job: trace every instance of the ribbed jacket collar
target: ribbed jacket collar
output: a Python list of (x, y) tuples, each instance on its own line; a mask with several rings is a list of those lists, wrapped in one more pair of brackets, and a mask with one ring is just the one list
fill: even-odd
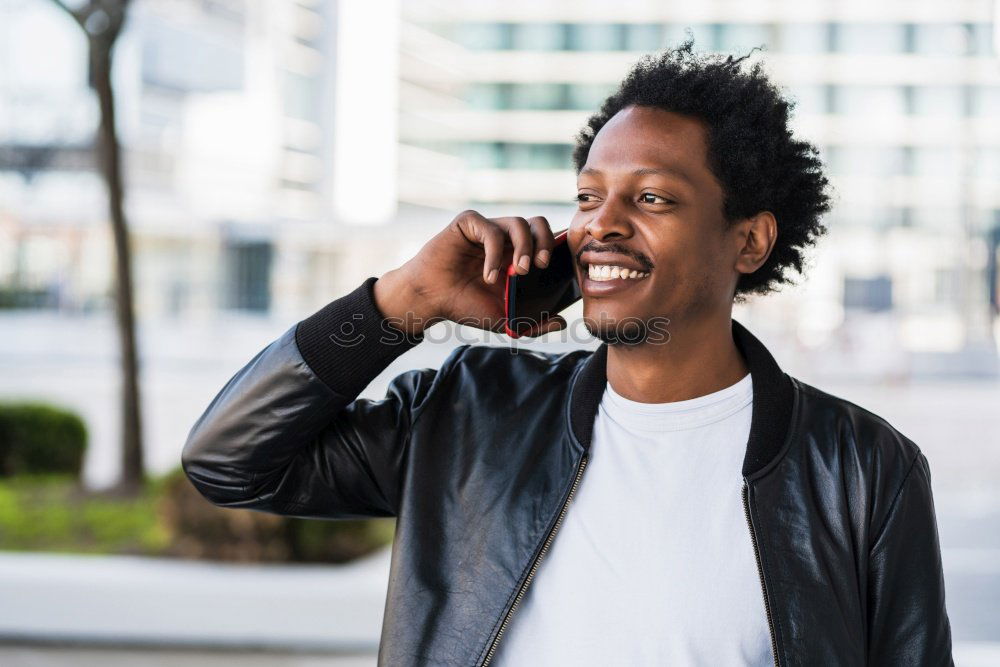
[[(733, 338), (750, 371), (753, 388), (753, 404), (751, 426), (742, 471), (744, 476), (749, 476), (763, 469), (780, 452), (788, 434), (794, 401), (794, 388), (788, 375), (783, 372), (764, 344), (736, 320), (731, 320)], [(575, 378), (570, 396), (570, 426), (576, 438), (585, 451), (589, 451), (598, 407), (606, 386), (607, 344), (602, 344), (587, 359)]]

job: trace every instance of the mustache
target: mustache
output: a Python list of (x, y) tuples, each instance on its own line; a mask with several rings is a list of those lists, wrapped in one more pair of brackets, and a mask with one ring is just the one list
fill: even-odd
[(643, 254), (632, 250), (621, 244), (617, 243), (613, 243), (602, 245), (598, 245), (591, 241), (578, 251), (576, 258), (577, 264), (582, 267), (582, 254), (586, 252), (601, 253), (614, 253), (627, 256), (633, 259), (643, 267), (645, 271), (652, 271), (654, 267), (653, 263)]

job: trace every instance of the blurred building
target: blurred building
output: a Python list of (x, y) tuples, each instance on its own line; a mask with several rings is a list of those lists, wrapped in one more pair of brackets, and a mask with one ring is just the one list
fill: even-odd
[[(859, 3), (728, 1), (689, 3), (493, 0), (364, 2), (360, 0), (137, 0), (117, 52), (116, 78), (127, 173), (127, 208), (134, 231), (140, 317), (211, 321), (221, 313), (242, 312), (288, 321), (409, 256), (428, 236), (469, 205), (489, 214), (547, 215), (556, 229), (569, 225), (576, 182), (569, 160), (574, 136), (640, 55), (679, 43), (691, 29), (697, 49), (742, 55), (758, 45), (766, 68), (796, 101), (795, 131), (820, 147), (838, 198), (803, 285), (738, 309), (738, 316), (781, 337), (819, 372), (893, 376), (943, 372), (995, 375), (1000, 212), (1000, 74), (993, 4), (989, 0)], [(47, 0), (0, 0), (0, 297), (11, 303), (75, 310), (104, 307), (111, 273), (104, 195), (89, 149), (98, 117), (87, 83), (85, 44), (78, 28)]]
[[(819, 245), (804, 286), (753, 303), (742, 315), (755, 318), (761, 327), (781, 331), (828, 372), (871, 372), (878, 375), (949, 372), (996, 374), (997, 261), (1000, 214), (1000, 73), (993, 2), (749, 2), (655, 3), (638, 0), (613, 3), (521, 0), (453, 2), (425, 1), (406, 2), (401, 138), (415, 165), (401, 174), (401, 196), (454, 207), (467, 200), (488, 210), (524, 210), (525, 215), (549, 212), (565, 227), (571, 217), (575, 178), (570, 164), (573, 137), (640, 55), (682, 42), (690, 28), (696, 49), (743, 55), (756, 46), (769, 74), (795, 101), (795, 132), (819, 147), (835, 190), (835, 209), (826, 221), (831, 232)], [(443, 156), (458, 157), (465, 169), (456, 171)], [(436, 179), (427, 178), (431, 165), (440, 167)]]
[[(351, 273), (353, 248), (339, 240), (337, 223), (363, 224), (390, 220), (398, 208), (395, 190), (397, 72), (395, 14), (390, 4), (388, 21), (360, 2), (237, 0), (142, 0), (132, 3), (126, 27), (116, 49), (114, 74), (126, 183), (126, 210), (133, 233), (139, 317), (213, 318), (222, 311), (290, 317), (327, 300), (340, 289), (339, 274)], [(0, 0), (0, 296), (8, 306), (57, 308), (72, 311), (106, 308), (112, 271), (106, 197), (92, 150), (98, 119), (97, 103), (87, 84), (87, 49), (81, 29), (49, 0)], [(367, 119), (378, 130), (367, 137), (356, 128)], [(367, 179), (372, 170), (385, 172), (387, 178)], [(377, 243), (358, 233), (359, 243)]]

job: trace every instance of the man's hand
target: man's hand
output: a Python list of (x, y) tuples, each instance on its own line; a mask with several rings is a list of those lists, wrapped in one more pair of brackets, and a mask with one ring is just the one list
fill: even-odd
[[(546, 219), (540, 216), (529, 218), (512, 217), (486, 218), (475, 211), (468, 210), (461, 213), (404, 265), (381, 276), (374, 284), (375, 303), (392, 325), (413, 335), (418, 334), (435, 322), (449, 320), (477, 328), (498, 332), (504, 331), (505, 267), (516, 262), (518, 275), (528, 274), (532, 263), (539, 268), (547, 267), (554, 244), (553, 234)], [(555, 316), (527, 334), (535, 336), (563, 328), (567, 324), (563, 318)]]

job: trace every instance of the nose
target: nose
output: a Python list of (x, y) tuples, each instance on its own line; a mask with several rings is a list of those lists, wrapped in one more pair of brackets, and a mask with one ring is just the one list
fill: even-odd
[(591, 212), (591, 216), (584, 226), (585, 231), (593, 238), (600, 241), (628, 238), (633, 235), (633, 230), (627, 215), (615, 201), (609, 197), (601, 206)]

